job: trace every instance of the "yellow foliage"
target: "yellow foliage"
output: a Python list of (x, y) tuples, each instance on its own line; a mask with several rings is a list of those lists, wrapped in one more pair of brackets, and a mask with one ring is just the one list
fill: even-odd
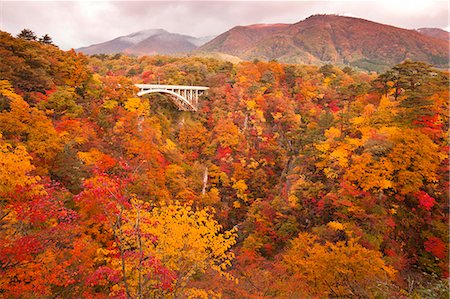
[(346, 167), (348, 164), (348, 158), (350, 154), (346, 147), (340, 147), (338, 148), (330, 153), (329, 152), (329, 157), (337, 161), (339, 166), (342, 167)]
[(116, 134), (117, 133), (121, 132), (124, 128), (124, 124), (123, 120), (118, 120), (115, 124), (113, 130)]
[[(52, 123), (43, 112), (34, 107), (30, 107), (28, 103), (10, 90), (2, 90), (1, 93), (8, 96), (10, 103), (10, 111), (4, 111), (0, 113), (0, 131), (8, 134), (9, 138), (13, 138), (17, 140), (22, 140), (24, 145), (28, 151), (43, 159), (48, 161), (54, 158), (56, 154), (62, 147), (59, 136), (54, 128)], [(45, 172), (42, 168), (41, 171)]]
[(353, 163), (345, 174), (345, 178), (351, 181), (358, 182), (358, 185), (364, 190), (372, 190), (370, 189), (381, 190), (391, 188), (393, 187), (392, 177), (393, 173), (393, 167), (391, 163), (385, 159), (382, 159), (378, 161), (374, 160), (369, 153), (364, 153), (361, 155), (353, 158)]
[(224, 120), (220, 120), (216, 127), (214, 129), (215, 136), (215, 140), (223, 147), (234, 147), (238, 145), (239, 144), (240, 136), (239, 130), (237, 126), (229, 119), (222, 119)]
[(126, 102), (125, 103), (124, 108), (128, 111), (132, 112), (136, 112), (139, 116), (148, 115), (150, 107), (150, 105), (148, 99), (134, 98), (128, 98)]
[(246, 193), (246, 192), (248, 188), (244, 180), (240, 180), (236, 182), (235, 182), (232, 187), (236, 190), (236, 197), (246, 202), (248, 201), (248, 197)]
[(261, 122), (265, 122), (266, 120), (264, 116), (264, 112), (262, 110), (258, 109), (255, 111), (255, 115), (258, 121), (259, 120)]
[(206, 205), (212, 205), (216, 204), (220, 202), (220, 194), (219, 189), (218, 189), (214, 187), (207, 192), (207, 198), (202, 201), (204, 201)]
[(328, 178), (336, 178), (339, 176), (340, 170), (344, 169), (348, 167), (350, 163), (350, 157), (352, 156), (354, 149), (361, 145), (361, 141), (357, 139), (347, 137), (343, 140), (337, 140), (336, 138), (340, 136), (340, 130), (336, 128), (332, 127), (330, 129), (326, 130), (325, 135), (328, 139), (320, 143), (314, 144), (315, 147), (321, 152), (320, 156), (322, 159), (317, 162), (316, 165), (318, 168), (323, 170), (325, 174)]
[(331, 127), (331, 128), (325, 131), (325, 137), (329, 138), (327, 139), (339, 138), (341, 135), (341, 133), (339, 129), (334, 127)]
[(174, 142), (169, 139), (166, 139), (165, 149), (169, 151), (175, 150), (177, 146), (176, 145)]
[(392, 109), (397, 106), (390, 98), (383, 95), (380, 99), (379, 105), (378, 106), (378, 110), (388, 110)]
[(317, 86), (313, 85), (312, 85), (310, 81), (305, 81), (300, 87), (300, 93), (304, 96), (306, 100), (310, 100), (316, 98), (316, 97), (320, 97), (319, 92)]
[(247, 110), (255, 110), (255, 109), (257, 105), (255, 101), (254, 100), (251, 100), (247, 101)]
[(276, 121), (282, 117), (283, 116), (282, 113), (278, 112), (274, 113), (271, 113), (274, 120)]
[(370, 121), (373, 125), (377, 126), (378, 125), (391, 125), (395, 116), (397, 115), (398, 111), (397, 107), (397, 103), (394, 103), (389, 97), (383, 96), (382, 96), (380, 100), (379, 104), (377, 108), (370, 116)]
[(11, 100), (20, 100), (21, 98), (20, 96), (15, 93), (13, 88), (9, 81), (5, 80), (0, 80), (0, 94), (7, 98)]
[[(389, 282), (393, 280), (396, 272), (392, 267), (386, 265), (382, 258), (381, 253), (365, 248), (352, 239), (347, 242), (341, 242), (333, 243), (327, 242), (323, 245), (312, 235), (308, 233), (302, 233), (291, 242), (291, 247), (283, 256), (283, 261), (292, 275), (299, 275), (310, 287), (313, 295), (320, 297), (373, 297), (377, 290), (378, 284)], [(340, 227), (337, 222), (330, 225)]]
[(330, 150), (331, 147), (329, 143), (319, 143), (314, 145), (318, 150), (322, 152), (326, 152)]
[(346, 137), (345, 140), (345, 142), (349, 144), (352, 149), (356, 148), (363, 145), (364, 143), (364, 138), (358, 139), (360, 138), (352, 138)]
[(356, 117), (352, 119), (351, 118), (351, 123), (355, 126), (357, 127), (361, 125), (365, 122), (366, 118), (361, 116), (357, 116), (359, 117)]
[(392, 134), (391, 139), (395, 143), (395, 147), (392, 149), (387, 158), (392, 165), (392, 168), (396, 175), (394, 176), (395, 187), (400, 193), (405, 194), (418, 192), (425, 182), (435, 182), (437, 179), (437, 173), (440, 162), (445, 158), (438, 150), (438, 145), (433, 142), (429, 137), (415, 130), (408, 129), (406, 130), (399, 130)]
[(210, 290), (206, 290), (195, 288), (189, 288), (186, 292), (187, 298), (190, 299), (217, 299), (222, 298), (221, 294), (215, 292)]
[(327, 226), (334, 230), (344, 230), (344, 225), (341, 223), (337, 221), (332, 221), (328, 223)]
[(103, 108), (110, 110), (111, 110), (118, 106), (118, 102), (114, 100), (106, 100), (103, 105)]
[(290, 194), (288, 197), (288, 201), (290, 206), (293, 207), (295, 207), (299, 201), (298, 197), (294, 196), (296, 195)]
[[(161, 259), (170, 269), (179, 270), (184, 266), (178, 262), (189, 263), (191, 267), (197, 268), (204, 271), (208, 266), (217, 265), (222, 266), (228, 264), (233, 255), (227, 251), (235, 242), (236, 235), (234, 230), (221, 233), (222, 227), (212, 218), (211, 214), (212, 210), (205, 209), (197, 211), (192, 210), (191, 206), (183, 206), (176, 204), (153, 209), (151, 213), (151, 219), (157, 224), (149, 226), (147, 232), (156, 236), (158, 240), (152, 249), (156, 251), (156, 256), (160, 255)], [(165, 234), (168, 230), (172, 234)]]
[[(29, 174), (36, 168), (31, 163), (32, 158), (31, 158), (26, 150), (23, 146), (18, 146), (14, 149), (10, 144), (2, 142), (0, 134), (0, 195), (5, 195), (14, 191), (16, 187), (23, 187), (35, 184), (40, 180), (40, 176), (34, 176)], [(41, 194), (44, 193), (43, 187), (39, 185), (33, 187), (32, 192)]]
[(334, 179), (338, 178), (339, 175), (331, 168), (324, 168), (323, 171), (326, 177), (330, 179)]
[(344, 176), (347, 180), (357, 183), (364, 190), (382, 190), (391, 188), (403, 194), (409, 194), (418, 192), (425, 182), (432, 182), (436, 181), (439, 164), (443, 157), (438, 150), (438, 146), (427, 136), (415, 130), (409, 129), (401, 129), (394, 127), (381, 127), (376, 134), (383, 137), (387, 140), (376, 143), (369, 139), (365, 142), (371, 142), (373, 147), (376, 151), (373, 153), (367, 150), (360, 155), (353, 155), (351, 164), (347, 170)]
[(331, 77), (326, 77), (325, 79), (324, 77), (323, 84), (324, 86), (329, 87), (330, 85), (330, 83), (332, 79)]
[(253, 233), (252, 233), (244, 240), (243, 244), (243, 248), (246, 249), (257, 251), (261, 248), (263, 247), (263, 243), (258, 236)]
[[(137, 223), (142, 234), (140, 241), (136, 234), (127, 235), (124, 244), (126, 250), (142, 247), (143, 256), (155, 258), (169, 269), (176, 272), (177, 277), (172, 290), (175, 297), (179, 296), (184, 297), (193, 292), (202, 292), (199, 290), (186, 289), (187, 282), (197, 273), (203, 273), (209, 268), (228, 278), (232, 278), (226, 271), (235, 255), (228, 250), (236, 243), (236, 228), (225, 232), (212, 215), (215, 212), (211, 209), (194, 210), (191, 206), (175, 203), (149, 209), (148, 205), (133, 199), (133, 210), (124, 212), (125, 223), (120, 230), (125, 231), (136, 231)], [(130, 284), (137, 288), (139, 263), (135, 260), (130, 260), (127, 266), (129, 270)]]
[(94, 258), (94, 262), (101, 264), (104, 263), (108, 263), (113, 259), (110, 257), (111, 251), (109, 250), (101, 247), (96, 250), (96, 257)]
[(103, 159), (104, 155), (102, 152), (95, 148), (91, 148), (88, 152), (78, 152), (77, 155), (79, 159), (83, 161), (86, 165), (94, 165)]
[(260, 163), (252, 158), (251, 159), (251, 160), (249, 164), (248, 163), (247, 168), (252, 169), (256, 169), (260, 164)]

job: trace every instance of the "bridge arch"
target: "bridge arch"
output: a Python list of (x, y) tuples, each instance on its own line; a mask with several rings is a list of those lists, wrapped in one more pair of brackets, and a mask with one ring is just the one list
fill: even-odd
[(152, 93), (161, 93), (170, 95), (171, 100), (176, 104), (179, 110), (188, 111), (198, 111), (198, 102), (199, 96), (205, 92), (210, 88), (202, 86), (192, 86), (170, 85), (144, 84), (135, 84), (139, 89), (138, 96), (141, 96)]
[(173, 98), (173, 99), (180, 110), (186, 110), (195, 111), (198, 109), (192, 105), (188, 100), (179, 94), (175, 92), (169, 90), (161, 89), (151, 89), (153, 90), (149, 90), (143, 91), (138, 93), (138, 96), (141, 96), (152, 93), (163, 93), (168, 94), (175, 98)]

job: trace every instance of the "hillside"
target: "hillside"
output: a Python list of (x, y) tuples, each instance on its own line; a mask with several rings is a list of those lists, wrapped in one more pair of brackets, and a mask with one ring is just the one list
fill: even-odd
[(97, 54), (103, 54), (124, 53), (138, 55), (170, 54), (190, 52), (214, 37), (204, 37), (198, 38), (190, 36), (172, 33), (162, 29), (150, 29), (148, 30), (136, 32), (126, 36), (119, 37), (109, 41), (80, 48), (76, 50), (88, 55)]
[(285, 24), (242, 26), (235, 27), (212, 40), (198, 49), (198, 51), (211, 52), (220, 52), (237, 56), (246, 60), (258, 59), (265, 60), (277, 60), (290, 63), (329, 63), (354, 66), (364, 69), (380, 71), (408, 59), (423, 61), (441, 67), (446, 67), (448, 63), (448, 42), (428, 37), (414, 30), (407, 30), (356, 18), (331, 15), (315, 15), (297, 23), (289, 25)]

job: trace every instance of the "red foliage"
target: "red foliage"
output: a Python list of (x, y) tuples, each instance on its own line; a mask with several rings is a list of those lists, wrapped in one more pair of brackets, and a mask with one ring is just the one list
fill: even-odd
[(436, 203), (435, 199), (433, 198), (425, 192), (423, 191), (421, 191), (415, 194), (415, 195), (419, 200), (419, 205), (422, 209), (427, 210), (431, 210), (431, 209)]
[(340, 109), (337, 104), (339, 102), (336, 100), (332, 100), (328, 105), (328, 106), (331, 110), (333, 113), (334, 111), (334, 113), (339, 111)]
[(384, 253), (389, 257), (390, 263), (394, 268), (398, 270), (402, 270), (406, 269), (410, 266), (413, 261), (412, 259), (408, 258), (407, 254), (399, 243), (393, 240), (390, 240), (386, 239), (387, 243), (387, 247), (388, 248), (384, 249)]
[(119, 282), (121, 278), (121, 274), (119, 270), (115, 270), (110, 268), (106, 266), (102, 266), (98, 268), (91, 274), (91, 275), (86, 278), (86, 284), (90, 286), (100, 286), (109, 284), (109, 282), (117, 283)]
[(110, 156), (111, 155), (103, 154), (102, 157), (102, 159), (98, 161), (95, 165), (95, 167), (97, 167), (100, 172), (104, 172), (112, 168), (117, 165), (117, 160)]
[(441, 129), (443, 125), (442, 121), (440, 121), (439, 116), (439, 114), (435, 114), (432, 116), (421, 116), (419, 119), (414, 121), (413, 124), (424, 126), (430, 128), (430, 129), (439, 130)]
[(388, 217), (386, 220), (386, 223), (389, 227), (394, 228), (395, 228), (396, 225), (394, 219), (392, 217)]
[(165, 290), (169, 291), (172, 290), (173, 283), (174, 281), (177, 277), (175, 272), (170, 270), (161, 263), (162, 262), (155, 258), (150, 258), (145, 261), (146, 266), (151, 266), (149, 267), (153, 270), (148, 274), (149, 279), (155, 279), (156, 276), (159, 279), (158, 284), (156, 287)]
[(29, 260), (33, 260), (33, 257), (45, 247), (39, 239), (35, 236), (25, 236), (18, 239), (14, 242), (14, 246), (0, 246), (0, 262), (5, 265), (9, 264), (13, 264), (19, 262)]
[(219, 146), (219, 149), (218, 147), (216, 157), (219, 159), (223, 159), (229, 157), (232, 153), (232, 149), (229, 147), (223, 147)]
[(152, 71), (147, 71), (142, 74), (142, 81), (144, 84), (149, 83), (153, 81), (155, 76)]
[(317, 205), (318, 212), (319, 211), (323, 211), (325, 207), (325, 201), (323, 199), (319, 199), (321, 200), (318, 200), (316, 205)]
[(248, 249), (243, 248), (239, 253), (239, 255), (237, 255), (237, 260), (238, 264), (242, 266), (246, 266), (250, 265), (251, 266), (257, 264), (257, 262), (260, 262), (263, 258), (259, 256), (256, 252), (256, 251)]
[(425, 241), (424, 245), (426, 251), (432, 254), (436, 257), (440, 259), (444, 259), (447, 256), (445, 243), (440, 239), (436, 237), (429, 237), (427, 241)]
[(120, 214), (120, 205), (126, 208), (130, 207), (129, 197), (126, 193), (126, 185), (130, 182), (130, 178), (125, 177), (109, 176), (103, 173), (100, 173), (95, 177), (84, 182), (84, 186), (85, 190), (73, 198), (75, 201), (81, 207), (84, 213), (89, 213), (91, 219), (97, 222), (103, 222), (107, 221), (107, 216), (116, 215)]

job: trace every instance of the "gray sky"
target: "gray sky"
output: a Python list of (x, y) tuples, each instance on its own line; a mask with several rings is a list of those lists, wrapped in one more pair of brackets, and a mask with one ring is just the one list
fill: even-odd
[(0, 30), (16, 35), (24, 28), (29, 28), (39, 36), (47, 33), (52, 37), (55, 43), (63, 49), (77, 48), (105, 41), (145, 29), (162, 28), (174, 33), (180, 33), (194, 36), (217, 35), (235, 26), (262, 23), (295, 23), (313, 14), (337, 14), (358, 17), (373, 21), (409, 29), (425, 27), (435, 27), (449, 30), (449, 1), (411, 0), (347, 1), (178, 1), (61, 1), (10, 1), (0, 0)]

